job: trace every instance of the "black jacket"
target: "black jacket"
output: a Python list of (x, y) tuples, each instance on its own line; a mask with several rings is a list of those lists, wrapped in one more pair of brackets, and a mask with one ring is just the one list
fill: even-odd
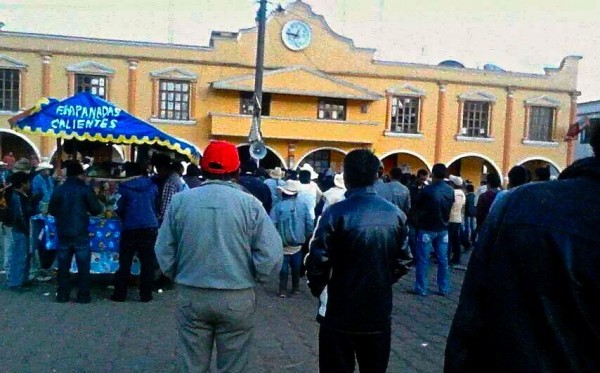
[(9, 220), (14, 231), (27, 235), (29, 235), (29, 223), (34, 210), (31, 197), (18, 191), (12, 190), (11, 199), (9, 205)]
[(257, 198), (261, 202), (267, 213), (270, 213), (272, 206), (272, 199), (271, 192), (268, 186), (263, 183), (260, 179), (254, 176), (250, 175), (242, 175), (237, 182), (241, 185), (251, 194)]
[(88, 227), (89, 223), (89, 215), (97, 215), (102, 211), (102, 207), (95, 196), (93, 190), (81, 180), (75, 177), (69, 177), (64, 183), (56, 188), (51, 197), (48, 210), (49, 214), (55, 217), (58, 237), (61, 244), (70, 243), (82, 243), (89, 239)]
[(405, 215), (400, 209), (378, 196), (372, 187), (353, 189), (346, 193), (346, 199), (329, 207), (320, 218), (310, 246), (310, 252), (306, 261), (308, 285), (313, 295), (319, 297), (327, 285), (327, 302), (321, 302), (321, 310), (317, 319), (322, 325), (339, 331), (360, 333), (385, 331), (390, 327), (392, 306), (392, 285), (405, 273), (399, 261), (402, 257), (402, 246), (406, 236)]
[(507, 196), (494, 205), (483, 226), (478, 243), (472, 255), (464, 282), (457, 311), (448, 337), (446, 349), (445, 372), (600, 372), (600, 234), (600, 159), (589, 158), (578, 162), (562, 172), (560, 180), (525, 185), (510, 191)]
[(453, 189), (443, 181), (440, 180), (424, 187), (421, 192), (417, 200), (414, 204), (415, 209), (414, 220), (414, 224), (418, 229), (435, 232), (440, 232), (448, 229), (448, 225), (451, 209), (455, 198)]

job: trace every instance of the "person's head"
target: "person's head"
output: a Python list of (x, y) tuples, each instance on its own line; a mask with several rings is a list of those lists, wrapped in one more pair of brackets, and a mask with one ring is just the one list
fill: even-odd
[(126, 175), (126, 177), (132, 177), (139, 176), (144, 174), (144, 170), (142, 166), (140, 164), (132, 162), (126, 162), (123, 167), (125, 171)]
[(42, 162), (41, 164), (40, 162), (36, 168), (36, 172), (37, 170), (41, 175), (46, 177), (50, 175), (52, 170), (55, 167), (48, 162)]
[(78, 178), (82, 179), (85, 177), (85, 173), (81, 164), (77, 161), (70, 161), (66, 166), (66, 173), (67, 177), (72, 178)]
[(297, 180), (298, 178), (298, 172), (295, 170), (286, 170), (286, 180)]
[(11, 151), (7, 153), (9, 154), (8, 155), (12, 157), (13, 156), (13, 152)]
[(311, 180), (311, 175), (310, 171), (306, 170), (300, 170), (298, 174), (298, 180), (303, 184), (310, 184)]
[(392, 180), (396, 181), (401, 182), (403, 175), (402, 169), (398, 168), (399, 167), (395, 167), (391, 169), (389, 174), (391, 179)]
[(178, 161), (172, 161), (170, 165), (171, 172), (175, 172), (176, 173), (180, 176), (182, 176), (184, 171), (184, 167), (182, 163)]
[(85, 166), (87, 163), (87, 165), (91, 164), (91, 158), (86, 156), (86, 157), (83, 158), (82, 162)]
[(432, 179), (437, 181), (442, 180), (446, 177), (447, 169), (447, 168), (444, 164), (440, 163), (436, 164), (432, 167)]
[(187, 176), (196, 177), (200, 176), (201, 172), (199, 167), (196, 165), (192, 163), (191, 163), (187, 166), (186, 173)]
[(429, 174), (427, 170), (423, 169), (419, 169), (416, 176), (416, 182), (420, 183), (420, 184), (424, 183), (427, 179)]
[(372, 186), (378, 177), (378, 173), (380, 162), (378, 158), (374, 155), (372, 151), (365, 149), (358, 149), (352, 151), (345, 156), (344, 161), (344, 181), (347, 189)]
[(488, 188), (491, 189), (495, 189), (500, 187), (501, 185), (501, 180), (500, 176), (496, 173), (492, 173), (488, 173), (486, 176), (486, 183)]
[(242, 164), (241, 169), (241, 174), (244, 175), (255, 175), (258, 168), (255, 160), (250, 159), (248, 160)]
[(11, 182), (15, 190), (20, 190), (24, 192), (28, 192), (30, 189), (30, 178), (28, 174), (23, 172), (15, 172), (11, 177)]
[(170, 166), (171, 162), (171, 158), (167, 154), (161, 153), (155, 153), (152, 157), (151, 161), (155, 168), (158, 176), (162, 178), (168, 177), (171, 172)]
[(202, 159), (201, 166), (202, 173), (205, 178), (211, 180), (222, 180), (226, 181), (233, 180), (237, 180), (239, 177), (240, 160), (238, 150), (236, 146), (226, 141), (211, 141), (205, 150), (204, 155)]
[(513, 188), (527, 183), (528, 176), (526, 168), (520, 165), (512, 167), (508, 174), (509, 183), (509, 188)]
[(467, 193), (474, 193), (474, 185), (472, 184), (468, 184), (467, 183), (466, 188)]
[(539, 167), (534, 170), (535, 175), (536, 177), (536, 181), (548, 181), (550, 180), (551, 172), (550, 174), (550, 169), (547, 165), (547, 167)]
[(378, 178), (382, 178), (384, 174), (385, 170), (384, 166), (380, 161), (377, 173), (378, 177)]

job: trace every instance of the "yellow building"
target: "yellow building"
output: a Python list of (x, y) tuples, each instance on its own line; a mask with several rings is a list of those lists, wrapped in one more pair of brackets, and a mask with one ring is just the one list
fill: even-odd
[[(273, 13), (267, 21), (262, 132), (270, 152), (262, 166), (294, 167), (308, 161), (318, 170), (341, 167), (343, 155), (354, 148), (372, 148), (387, 167), (400, 166), (415, 170), (441, 162), (451, 166), (452, 172), (477, 182), (483, 173), (496, 171), (504, 176), (513, 165), (526, 164), (532, 167), (547, 164), (560, 171), (572, 160), (572, 144), (562, 141), (570, 123), (574, 123), (576, 113), (578, 56), (565, 57), (558, 68), (546, 68), (543, 75), (375, 60), (375, 50), (355, 47), (352, 41), (332, 31), (322, 16), (314, 14), (307, 4), (297, 0), (284, 11)], [(83, 90), (100, 95), (171, 134), (188, 140), (203, 149), (211, 139), (223, 139), (239, 144), (245, 157), (251, 117), (257, 30), (253, 28), (237, 32), (213, 32), (208, 47), (85, 38), (0, 31), (0, 126), (2, 151), (25, 152), (15, 144), (26, 142), (28, 152), (47, 157), (54, 151), (53, 141), (32, 136), (28, 138), (10, 131), (7, 119), (45, 96), (63, 98)]]

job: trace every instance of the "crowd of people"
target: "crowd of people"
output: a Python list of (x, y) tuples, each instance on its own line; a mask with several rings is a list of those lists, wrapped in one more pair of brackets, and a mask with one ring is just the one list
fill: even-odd
[[(506, 190), (499, 175), (492, 172), (477, 186), (457, 175), (451, 175), (443, 163), (410, 175), (396, 167), (386, 172), (377, 157), (369, 150), (353, 150), (345, 156), (342, 174), (327, 169), (318, 175), (308, 163), (294, 170), (258, 168), (254, 160), (241, 164), (236, 146), (223, 141), (211, 141), (198, 167), (190, 163), (186, 170), (166, 154), (155, 154), (148, 166), (129, 162), (122, 166), (127, 178), (119, 184), (116, 213), (122, 221), (118, 271), (114, 274), (113, 302), (126, 302), (133, 258), (136, 254), (140, 261), (139, 300), (149, 303), (156, 285), (177, 284), (178, 359), (183, 371), (204, 371), (210, 367), (213, 345), (217, 345), (216, 364), (219, 371), (246, 372), (256, 308), (254, 289), (275, 270), (279, 273), (278, 297), (296, 296), (300, 291), (300, 277), (306, 276), (309, 289), (318, 300), (319, 344), (319, 366), (321, 372), (353, 372), (357, 362), (361, 372), (386, 372), (390, 353), (393, 284), (414, 267), (415, 277), (412, 294), (427, 297), (431, 292), (428, 284), (430, 263), (437, 264), (437, 295), (444, 296), (450, 292), (449, 270), (468, 270), (446, 353), (447, 372), (470, 372), (486, 370), (501, 371), (517, 366), (519, 371), (593, 371), (600, 363), (593, 353), (600, 345), (597, 299), (598, 291), (598, 243), (592, 233), (598, 214), (581, 217), (579, 207), (597, 210), (598, 158), (586, 159), (564, 170), (559, 181), (550, 181), (549, 168), (536, 169), (533, 175), (520, 164), (510, 169)], [(4, 249), (9, 290), (25, 292), (30, 285), (29, 217), (39, 213), (55, 216), (59, 243), (56, 258), (58, 284), (56, 302), (70, 301), (69, 269), (74, 255), (78, 268), (77, 302), (90, 303), (90, 248), (87, 228), (89, 215), (98, 215), (103, 209), (93, 189), (86, 183), (88, 176), (78, 161), (65, 162), (66, 179), (57, 184), (51, 176), (52, 164), (39, 162), (32, 178), (29, 160), (15, 161), (6, 182), (7, 212), (3, 228), (11, 230), (10, 250)], [(47, 271), (55, 260), (40, 251), (39, 260)], [(561, 331), (570, 316), (575, 319), (572, 332)], [(593, 135), (592, 147), (600, 155), (600, 135)], [(586, 192), (579, 202), (574, 191), (579, 186)], [(475, 248), (468, 264), (463, 254)], [(585, 343), (578, 340), (578, 333), (588, 336)], [(581, 306), (564, 305), (566, 298)], [(568, 199), (569, 205), (552, 197)], [(536, 352), (536, 343), (546, 349)], [(518, 321), (524, 314), (528, 324)]]

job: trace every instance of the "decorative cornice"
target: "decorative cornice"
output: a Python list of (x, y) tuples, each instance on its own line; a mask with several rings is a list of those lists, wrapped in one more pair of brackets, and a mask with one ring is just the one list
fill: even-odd
[(137, 70), (139, 62), (140, 61), (136, 60), (131, 59), (133, 60), (128, 60), (129, 65), (129, 69), (132, 70)]
[(111, 75), (115, 73), (115, 70), (103, 64), (93, 61), (86, 61), (79, 63), (68, 66), (66, 69), (68, 72), (81, 74), (100, 75)]
[(561, 102), (559, 100), (551, 98), (545, 95), (541, 95), (543, 96), (538, 96), (529, 98), (524, 101), (525, 105), (528, 106), (539, 106), (554, 107), (556, 108), (561, 106)]
[(425, 96), (426, 94), (425, 90), (419, 88), (409, 83), (406, 83), (401, 85), (389, 88), (386, 91), (386, 93), (397, 95), (420, 97)]
[(16, 69), (21, 70), (27, 69), (28, 65), (23, 62), (10, 57), (5, 55), (0, 55), (0, 68)]
[(42, 63), (45, 64), (50, 64), (51, 62), (51, 60), (52, 56), (48, 54), (44, 54), (43, 56), (42, 54)]
[(493, 95), (489, 93), (481, 91), (472, 91), (464, 93), (463, 93), (457, 96), (460, 101), (480, 101), (491, 102), (493, 103), (497, 101), (497, 98)]
[(163, 69), (159, 70), (149, 73), (153, 78), (160, 79), (173, 79), (178, 80), (197, 81), (198, 75), (184, 68), (178, 67), (170, 67)]

